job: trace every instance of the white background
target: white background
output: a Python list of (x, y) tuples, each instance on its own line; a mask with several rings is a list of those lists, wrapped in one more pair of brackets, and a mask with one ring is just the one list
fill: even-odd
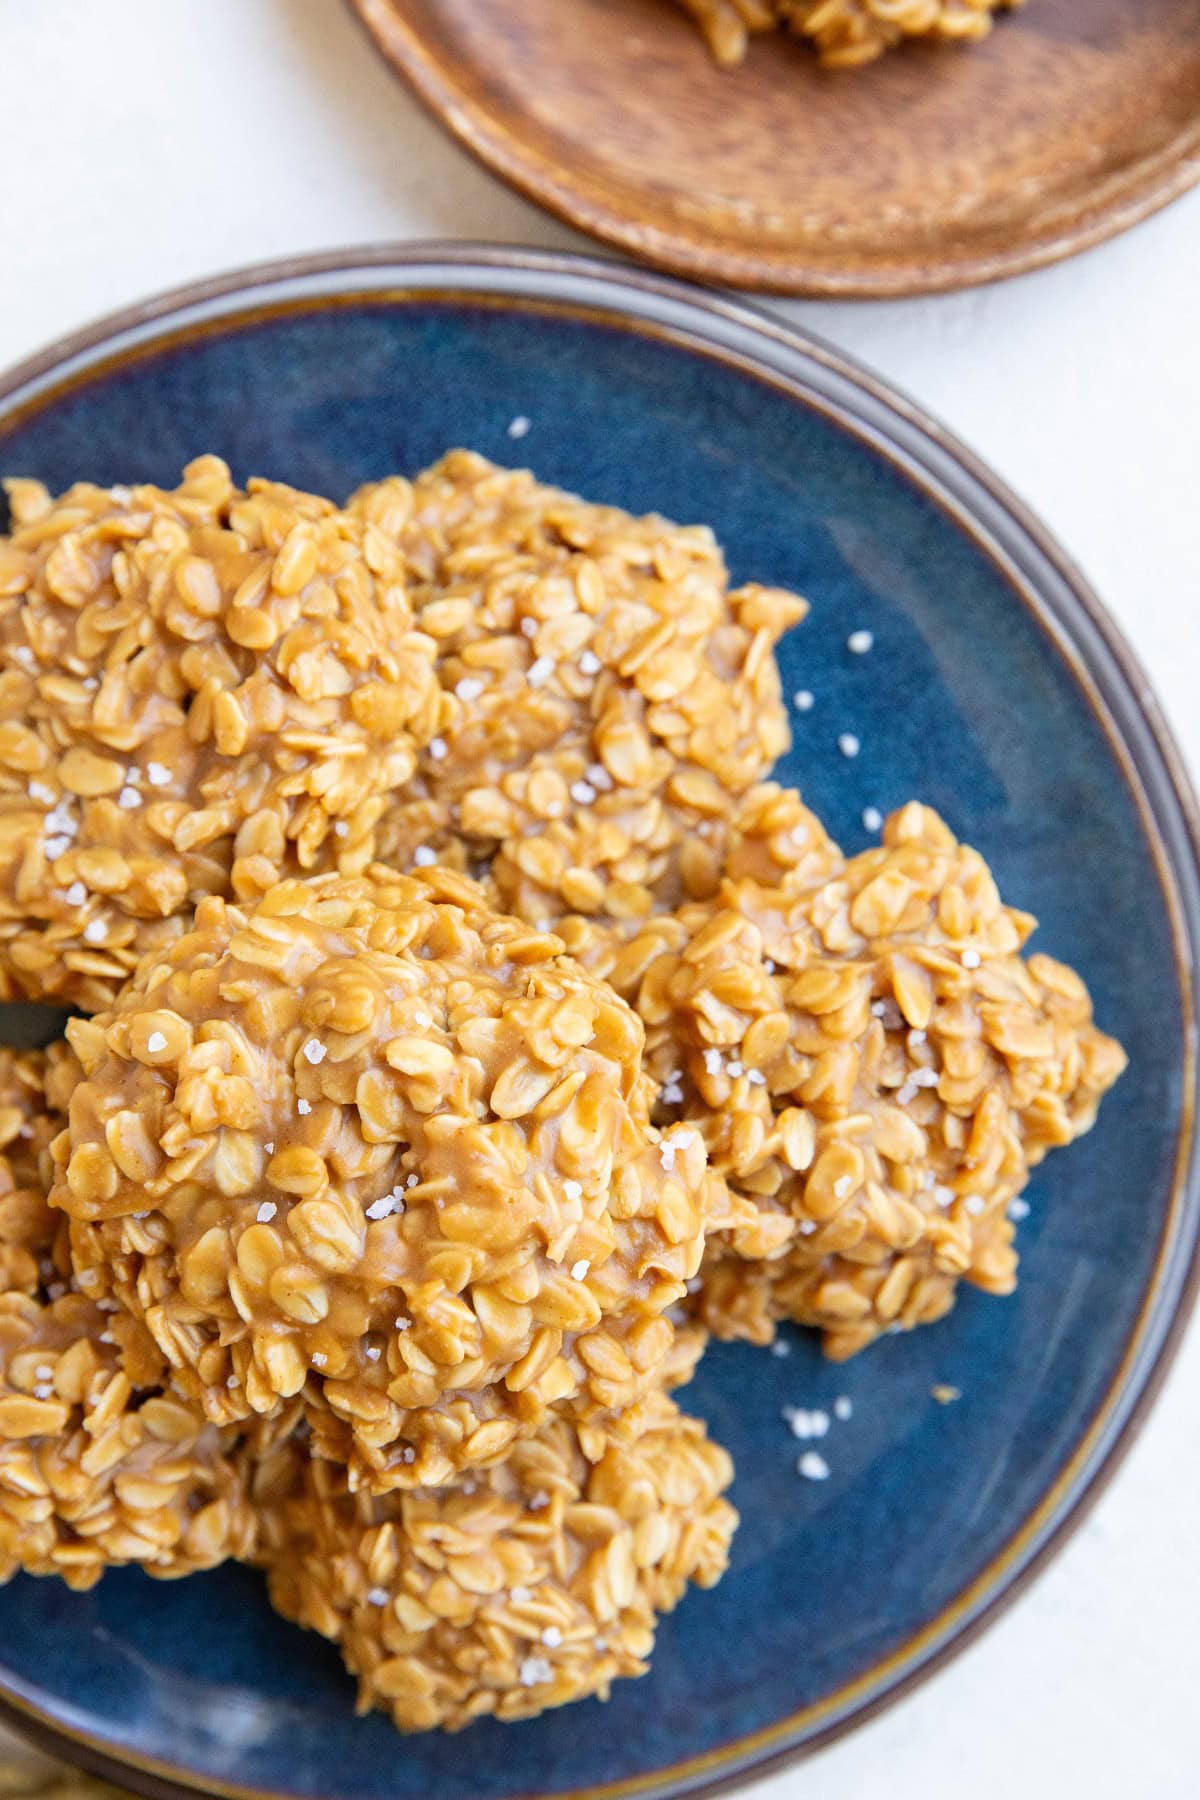
[[(335, 0), (8, 0), (0, 6), (0, 142), (5, 168), (0, 245), (0, 367), (105, 311), (195, 277), (271, 256), (373, 240), (470, 236), (582, 249), (582, 241), (490, 179), (418, 111)], [(1200, 630), (1200, 192), (1113, 244), (1041, 275), (953, 298), (873, 304), (780, 304), (778, 311), (851, 351), (943, 418), (1031, 503), (1089, 573), (1146, 665), (1195, 769), (1200, 758)], [(1200, 1789), (1196, 1758), (1200, 1549), (1200, 1332), (1193, 1332), (1151, 1422), (1092, 1518), (1028, 1595), (972, 1649), (898, 1706), (818, 1757), (754, 1789), (755, 1800), (1011, 1800), (1087, 1796), (1089, 1800), (1194, 1800)]]

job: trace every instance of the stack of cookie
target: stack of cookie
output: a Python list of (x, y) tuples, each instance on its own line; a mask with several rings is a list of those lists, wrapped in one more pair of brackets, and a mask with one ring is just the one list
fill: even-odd
[(1001, 903), (984, 862), (915, 803), (888, 820), (881, 847), (847, 862), (796, 793), (766, 779), (788, 736), (773, 649), (805, 606), (772, 587), (731, 588), (712, 533), (585, 503), (456, 451), (423, 475), (365, 487), (344, 506), (265, 481), (239, 491), (217, 458), (198, 459), (176, 490), (12, 487), (13, 533), (0, 543), (0, 990), (76, 1009), (64, 1042), (0, 1062), (0, 1579), (20, 1568), (86, 1586), (116, 1562), (172, 1577), (234, 1557), (263, 1564), (279, 1610), (336, 1640), (370, 1704), (409, 1730), (528, 1715), (644, 1671), (658, 1615), (724, 1570), (733, 1526), (729, 1458), (673, 1400), (711, 1333), (767, 1342), (781, 1318), (822, 1328), (833, 1355), (944, 1314), (960, 1277), (1001, 1293), (1016, 1279), (1009, 1205), (1044, 1152), (1086, 1129), (1123, 1062), (1071, 970), (1021, 950), (1034, 922)]

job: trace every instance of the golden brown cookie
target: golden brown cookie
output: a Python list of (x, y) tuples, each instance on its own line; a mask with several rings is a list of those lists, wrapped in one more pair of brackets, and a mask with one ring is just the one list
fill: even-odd
[(68, 1027), (87, 1079), (74, 1089), (52, 1199), (73, 1217), (72, 1248), (80, 1282), (114, 1293), (152, 1336), (183, 1386), (218, 1424), (272, 1412), (307, 1385), (318, 1446), (376, 1486), (436, 1484), (469, 1465), (494, 1460), (554, 1403), (571, 1401), (583, 1416), (631, 1405), (671, 1351), (670, 1308), (699, 1266), (712, 1188), (698, 1131), (684, 1125), (661, 1135), (648, 1117), (653, 1087), (641, 1071), (642, 1026), (619, 997), (564, 956), (558, 939), (494, 914), (469, 878), (434, 869), (409, 877), (282, 883), (248, 909), (205, 900), (190, 933), (141, 968), (109, 1013)]
[(754, 1226), (716, 1235), (706, 1261), (699, 1316), (714, 1333), (768, 1341), (779, 1317), (823, 1328), (831, 1355), (848, 1356), (890, 1325), (913, 1326), (947, 1311), (960, 1278), (1001, 1294), (1014, 1286), (1016, 1261), (1007, 1209), (1047, 1150), (1085, 1132), (1126, 1060), (1118, 1044), (1095, 1029), (1087, 989), (1076, 974), (1045, 955), (1019, 956), (1035, 921), (1002, 903), (984, 859), (957, 841), (934, 812), (913, 803), (886, 821), (883, 845), (850, 860), (839, 874), (815, 888), (731, 880), (714, 904), (685, 910), (677, 923), (683, 946), (650, 945), (636, 995), (667, 1112), (702, 1126), (713, 1165), (758, 1212)]
[(52, 1168), (48, 1145), (65, 1121), (62, 1109), (79, 1069), (64, 1045), (45, 1051), (0, 1051), (0, 1130), (9, 1140), (0, 1161), (0, 1553), (0, 1583), (21, 1568), (35, 1574), (59, 1574), (74, 1588), (90, 1587), (107, 1566), (134, 1561), (162, 1577), (187, 1573), (250, 1550), (255, 1526), (225, 1440), (201, 1415), (156, 1386), (161, 1363), (154, 1361), (150, 1391), (133, 1392), (122, 1348), (137, 1328), (115, 1315), (115, 1303), (72, 1291), (64, 1219), (47, 1206), (46, 1187)]
[(548, 1415), (534, 1436), (516, 1443), (502, 1463), (449, 1489), (375, 1497), (348, 1494), (343, 1473), (329, 1463), (313, 1462), (292, 1497), (267, 1507), (261, 1555), (268, 1565), (271, 1599), (280, 1612), (336, 1641), (359, 1684), (359, 1710), (382, 1707), (402, 1730), (457, 1729), (485, 1715), (513, 1721), (588, 1695), (607, 1697), (613, 1679), (645, 1673), (658, 1617), (676, 1606), (690, 1582), (711, 1587), (724, 1571), (737, 1514), (721, 1495), (733, 1475), (729, 1457), (660, 1393), (646, 1405), (638, 1434), (580, 1434), (564, 1417)]
[(108, 1566), (135, 1563), (161, 1578), (181, 1576), (251, 1552), (256, 1526), (225, 1436), (173, 1393), (135, 1393), (122, 1365), (111, 1316), (78, 1292), (45, 1302), (16, 1292), (0, 1295), (0, 1583), (21, 1569), (33, 1574), (59, 1574), (72, 1588), (90, 1588)]
[(0, 997), (61, 998), (91, 1010), (107, 1003), (142, 951), (173, 936), (198, 898), (220, 892), (252, 898), (285, 873), (332, 867), (358, 873), (373, 857), (375, 827), (384, 796), (413, 773), (416, 746), (437, 732), (443, 701), (432, 671), (432, 642), (414, 630), (401, 556), (378, 529), (315, 496), (263, 481), (240, 492), (218, 458), (191, 462), (178, 489), (74, 487), (55, 501), (35, 482), (10, 483), (14, 526), (0, 545)]
[(394, 803), (381, 830), (381, 854), (403, 868), (424, 858), (447, 860), (462, 846), (469, 857), (489, 862), (502, 905), (530, 921), (574, 912), (622, 921), (715, 887), (727, 824), (739, 796), (764, 775), (789, 741), (772, 650), (780, 635), (807, 610), (795, 596), (752, 584), (732, 591), (712, 532), (587, 503), (465, 451), (454, 451), (411, 483), (395, 479), (363, 490), (348, 504), (405, 553), (417, 625), (434, 640), (449, 712), (441, 731), (419, 756), (417, 778)]
[(1024, 4), (1024, 0), (676, 0), (697, 20), (717, 61), (729, 65), (742, 61), (750, 34), (783, 27), (812, 42), (825, 66), (850, 69), (868, 63), (912, 37), (944, 42), (973, 42), (989, 34), (996, 12)]

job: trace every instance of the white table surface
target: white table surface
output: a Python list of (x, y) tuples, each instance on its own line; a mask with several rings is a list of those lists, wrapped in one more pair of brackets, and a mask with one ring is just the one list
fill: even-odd
[[(186, 280), (266, 257), (368, 241), (438, 236), (586, 248), (582, 240), (499, 185), (443, 136), (392, 78), (337, 0), (7, 0), (0, 8), (0, 141), (6, 165), (0, 250), (0, 367), (103, 312)], [(938, 414), (1027, 498), (1089, 573), (1146, 665), (1195, 769), (1200, 763), (1200, 628), (1200, 191), (1115, 243), (1046, 273), (955, 297), (879, 304), (778, 303), (779, 312), (846, 348)], [(1064, 1793), (1093, 1800), (1192, 1800), (1196, 1793), (1197, 1598), (1200, 1591), (1200, 1328), (1191, 1334), (1149, 1425), (1088, 1523), (1025, 1597), (974, 1647), (904, 1701), (819, 1756), (753, 1789), (755, 1800), (1012, 1800), (1055, 1800)]]

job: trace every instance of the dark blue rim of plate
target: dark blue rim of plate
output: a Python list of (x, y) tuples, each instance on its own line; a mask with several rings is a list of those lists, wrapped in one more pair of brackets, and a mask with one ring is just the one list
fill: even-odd
[[(1078, 1526), (1133, 1442), (1164, 1379), (1200, 1289), (1200, 1150), (1196, 1138), (1196, 972), (1200, 921), (1200, 811), (1183, 762), (1145, 674), (1084, 577), (1020, 500), (941, 425), (843, 354), (749, 306), (606, 260), (478, 243), (374, 245), (256, 265), (164, 293), (54, 343), (0, 377), (0, 423), (11, 424), (95, 376), (169, 346), (278, 314), (356, 304), (439, 299), (580, 316), (669, 342), (738, 369), (818, 411), (888, 460), (940, 508), (995, 565), (1063, 656), (1112, 746), (1146, 825), (1171, 920), (1185, 1021), (1184, 1099), (1170, 1202), (1153, 1272), (1118, 1372), (1085, 1438), (1023, 1525), (989, 1567), (898, 1652), (818, 1705), (653, 1776), (689, 1782), (689, 1794), (711, 1796), (739, 1787), (826, 1743), (896, 1699), (966, 1645), (1018, 1595)], [(99, 1774), (168, 1800), (198, 1792), (189, 1771), (159, 1759), (116, 1755), (111, 1744), (60, 1725), (23, 1683), (1, 1680), (0, 1716), (34, 1741)], [(612, 1800), (646, 1790), (642, 1778), (586, 1790), (570, 1800)], [(206, 1782), (205, 1789), (243, 1800), (274, 1800), (260, 1790)]]

